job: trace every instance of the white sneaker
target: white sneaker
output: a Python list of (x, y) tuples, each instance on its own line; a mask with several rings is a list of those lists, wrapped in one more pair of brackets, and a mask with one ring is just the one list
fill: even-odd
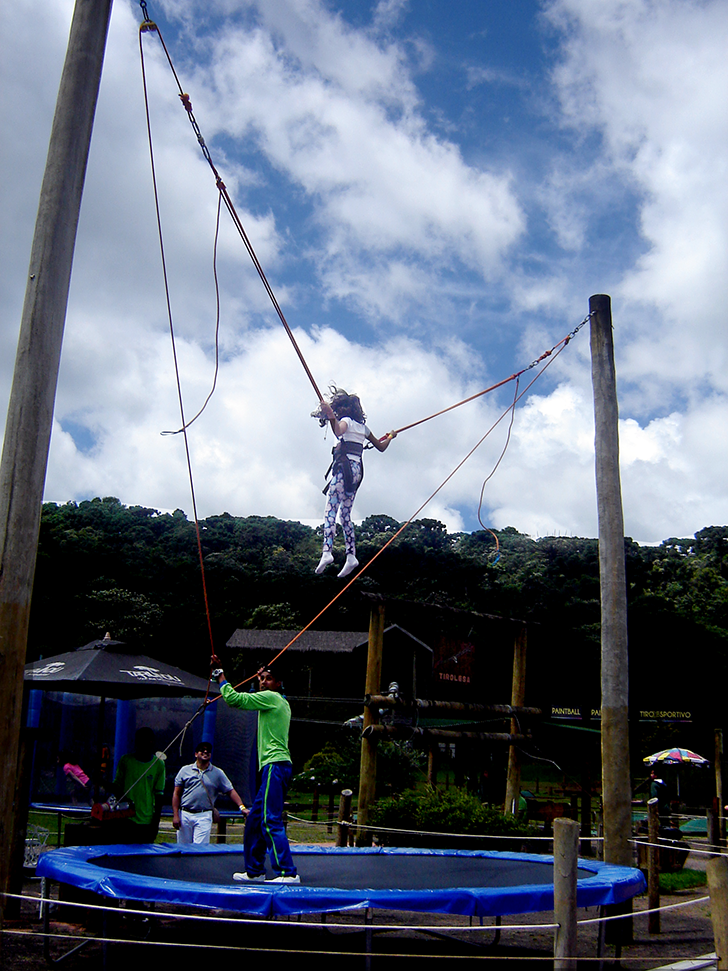
[(243, 871), (244, 872), (237, 872), (233, 873), (233, 880), (240, 882), (264, 882), (266, 879), (265, 874), (255, 875), (249, 875), (248, 873)]
[(315, 570), (315, 574), (321, 574), (325, 570), (327, 566), (333, 563), (334, 559), (333, 555), (329, 551), (324, 551), (318, 564)]
[(348, 554), (343, 568), (338, 574), (338, 578), (344, 578), (354, 571), (359, 564), (357, 559), (353, 554)]
[(288, 884), (301, 884), (300, 875), (287, 875), (283, 874), (271, 879), (265, 882), (273, 883)]

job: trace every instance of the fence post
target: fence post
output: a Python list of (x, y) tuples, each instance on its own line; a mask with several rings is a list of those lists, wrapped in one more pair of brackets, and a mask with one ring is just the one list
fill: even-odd
[(708, 842), (713, 848), (721, 845), (720, 836), (720, 811), (709, 807), (706, 810)]
[[(649, 845), (647, 849), (648, 873), (648, 909), (659, 908), (660, 902), (659, 875), (660, 869), (659, 827), (658, 799), (654, 797), (648, 801), (648, 839)], [(648, 930), (650, 934), (660, 934), (660, 914), (658, 910), (648, 915)]]
[(335, 845), (338, 847), (346, 847), (348, 844), (348, 833), (350, 825), (351, 813), (352, 790), (348, 789), (343, 789), (340, 795), (338, 818), (336, 840)]
[(555, 932), (554, 947), (554, 971), (571, 971), (577, 967), (576, 955), (577, 949), (577, 908), (576, 904), (578, 845), (580, 827), (578, 821), (562, 818), (556, 818), (553, 825), (554, 833), (554, 918), (558, 926)]
[(711, 915), (713, 926), (715, 948), (718, 959), (717, 967), (719, 971), (726, 971), (728, 967), (728, 859), (723, 856), (709, 859), (706, 867), (711, 904)]

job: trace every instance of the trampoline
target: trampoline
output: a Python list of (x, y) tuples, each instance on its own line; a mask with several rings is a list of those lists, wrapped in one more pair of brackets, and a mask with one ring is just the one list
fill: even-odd
[[(554, 910), (553, 857), (513, 852), (300, 846), (292, 852), (302, 880), (300, 885), (234, 883), (231, 874), (244, 869), (242, 849), (239, 845), (197, 846), (156, 844), (64, 848), (41, 855), (36, 874), (108, 898), (219, 909), (265, 917), (346, 911), (366, 908), (485, 917)], [(618, 904), (645, 890), (646, 882), (640, 870), (580, 859), (577, 884), (577, 907)]]

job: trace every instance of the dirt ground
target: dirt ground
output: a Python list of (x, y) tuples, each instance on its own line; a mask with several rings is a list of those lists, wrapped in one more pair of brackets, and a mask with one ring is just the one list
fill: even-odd
[[(201, 971), (205, 963), (253, 960), (260, 967), (261, 950), (290, 961), (313, 954), (318, 965), (332, 967), (346, 961), (347, 966), (363, 967), (367, 933), (353, 926), (362, 922), (363, 912), (332, 916), (324, 924), (318, 919), (279, 919), (274, 926), (215, 913), (206, 922), (188, 917), (130, 916), (119, 911), (108, 931), (117, 941), (106, 946), (93, 941), (63, 961), (64, 968), (127, 969), (151, 963), (174, 962), (174, 971)], [(539, 929), (535, 925), (552, 923), (553, 914), (546, 913), (504, 918), (499, 942), (494, 944), (495, 928), (472, 926), (466, 917), (375, 911), (370, 966), (381, 970), (430, 960), (449, 960), (459, 968), (465, 963), (519, 965), (528, 961), (532, 967), (553, 961), (553, 929)], [(633, 941), (624, 945), (618, 958), (616, 945), (607, 942), (604, 953), (607, 964), (641, 971), (711, 954), (714, 949), (709, 900), (698, 900), (707, 896), (707, 887), (662, 897), (661, 905), (686, 905), (661, 912), (661, 933), (649, 934), (647, 916), (640, 916), (647, 906), (646, 895), (634, 900)], [(2, 968), (11, 971), (35, 971), (48, 967), (43, 951), (42, 925), (35, 902), (25, 899), (20, 919), (7, 921), (2, 939)], [(84, 934), (95, 936), (100, 930), (100, 921), (92, 919), (84, 924), (53, 921), (50, 957), (56, 960)], [(578, 952), (583, 967), (597, 966), (597, 924), (579, 923)], [(26, 881), (25, 894), (39, 895), (39, 881)], [(579, 910), (580, 923), (596, 917), (597, 910)], [(704, 869), (704, 857), (688, 861), (689, 868)], [(527, 925), (526, 929), (508, 930), (509, 924)]]

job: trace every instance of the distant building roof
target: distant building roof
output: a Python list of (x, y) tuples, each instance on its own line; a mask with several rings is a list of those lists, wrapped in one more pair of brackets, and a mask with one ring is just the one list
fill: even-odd
[[(305, 631), (288, 649), (295, 652), (318, 651), (336, 653), (351, 653), (356, 648), (368, 642), (368, 632), (324, 631)], [(299, 633), (294, 630), (263, 630), (237, 629), (227, 643), (227, 647), (244, 650), (261, 650), (273, 652), (280, 651)], [(384, 632), (385, 636), (391, 632), (397, 632), (431, 652), (432, 648), (396, 624), (386, 628)]]
[[(368, 632), (305, 631), (288, 649), (297, 652), (316, 651), (340, 653), (350, 653), (357, 647), (368, 642)], [(227, 647), (247, 650), (281, 651), (299, 632), (295, 630), (263, 630), (237, 629), (227, 643)]]

